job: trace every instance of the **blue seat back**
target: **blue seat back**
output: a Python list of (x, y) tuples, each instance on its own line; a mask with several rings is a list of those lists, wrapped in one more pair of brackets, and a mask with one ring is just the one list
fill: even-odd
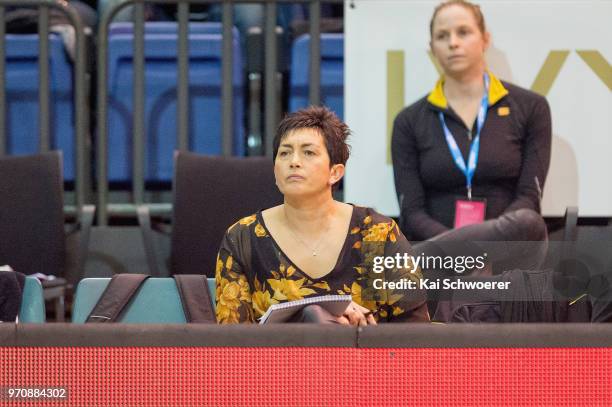
[[(176, 148), (177, 120), (177, 33), (145, 32), (145, 180), (171, 182), (173, 173), (173, 153)], [(221, 68), (222, 48), (222, 34), (189, 33), (189, 150), (219, 156), (222, 152), (222, 103), (221, 96), (222, 74)], [(133, 34), (120, 34), (109, 35), (109, 66), (108, 87), (109, 97), (108, 124), (109, 166), (108, 177), (111, 182), (130, 181), (132, 172), (133, 63)], [(244, 155), (243, 96), (243, 84), (242, 65), (238, 35), (234, 34), (233, 44), (233, 114), (234, 123), (233, 155)]]
[[(33, 154), (39, 151), (39, 125), (38, 120), (39, 104), (39, 74), (38, 63), (39, 47), (38, 34), (18, 35), (9, 34), (5, 36), (6, 46), (6, 101), (8, 145), (7, 151), (13, 155)], [(73, 181), (75, 176), (75, 154), (73, 94), (73, 69), (61, 39), (57, 34), (50, 34), (49, 41), (50, 138), (52, 148), (62, 150), (64, 159), (63, 169), (65, 181)]]
[(40, 282), (37, 278), (28, 276), (25, 280), (25, 284), (22, 295), (22, 300), (20, 310), (18, 316), (20, 323), (44, 323), (46, 318), (45, 315), (45, 306), (42, 286)]
[[(144, 24), (144, 32), (148, 34), (172, 34), (177, 35), (178, 31), (178, 23), (174, 21), (151, 21)], [(222, 34), (222, 24), (219, 22), (189, 22), (188, 30), (190, 34)], [(134, 23), (130, 22), (115, 22), (109, 25), (109, 35), (111, 36), (119, 34), (133, 34)], [(233, 29), (234, 35), (239, 35), (238, 30), (234, 27)]]
[[(119, 318), (119, 322), (128, 323), (186, 323), (185, 317), (179, 293), (174, 278), (149, 278), (141, 286), (135, 296), (127, 305)], [(84, 323), (110, 282), (110, 278), (85, 278), (78, 285), (73, 310), (72, 323)], [(214, 279), (209, 279), (208, 284), (213, 299), (214, 297), (215, 284)]]
[[(321, 102), (343, 119), (344, 109), (344, 34), (322, 33), (321, 38)], [(289, 109), (292, 112), (310, 105), (309, 98), (309, 81), (310, 41), (310, 34), (304, 34), (294, 41), (291, 53), (291, 63)]]

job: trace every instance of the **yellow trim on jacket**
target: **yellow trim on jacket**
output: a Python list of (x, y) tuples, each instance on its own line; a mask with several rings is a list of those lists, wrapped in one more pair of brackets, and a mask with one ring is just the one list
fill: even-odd
[[(503, 85), (500, 80), (489, 71), (487, 70), (490, 80), (488, 101), (488, 105), (492, 106), (509, 93), (507, 89)], [(448, 103), (443, 91), (444, 77), (442, 76), (437, 82), (434, 88), (427, 97), (428, 102), (437, 107), (444, 109), (448, 109)]]

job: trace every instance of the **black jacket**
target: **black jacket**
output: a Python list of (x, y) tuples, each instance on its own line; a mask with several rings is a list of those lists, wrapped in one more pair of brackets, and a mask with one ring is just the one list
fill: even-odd
[[(448, 106), (442, 91), (442, 83), (438, 82), (437, 86), (430, 94), (404, 109), (395, 118), (392, 137), (392, 154), (396, 191), (400, 206), (400, 228), (410, 240), (426, 240), (453, 227), (455, 200), (457, 196), (466, 196), (466, 182), (464, 174), (457, 168), (447, 145), (437, 112), (444, 112), (445, 120), (459, 147), (466, 163), (470, 148), (469, 131), (457, 114)], [(551, 149), (551, 120), (549, 107), (545, 98), (533, 92), (499, 80), (490, 73), (489, 107), (485, 123), (481, 132), (479, 157), (473, 180), (473, 196), (487, 198), (486, 219), (496, 218), (505, 212), (527, 207), (540, 213), (540, 192), (543, 188), (549, 166)]]

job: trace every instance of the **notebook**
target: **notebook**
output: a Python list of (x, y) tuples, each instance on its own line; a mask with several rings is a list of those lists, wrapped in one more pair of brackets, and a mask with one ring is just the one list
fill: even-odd
[(286, 302), (284, 303), (274, 304), (268, 308), (267, 312), (262, 316), (259, 322), (260, 324), (288, 322), (292, 317), (305, 307), (309, 305), (318, 305), (334, 315), (342, 315), (352, 300), (351, 295), (328, 295), (311, 297), (300, 300)]

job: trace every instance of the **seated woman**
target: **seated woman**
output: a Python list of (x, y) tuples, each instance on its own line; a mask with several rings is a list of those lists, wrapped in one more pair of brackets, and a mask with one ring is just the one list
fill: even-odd
[(346, 142), (349, 133), (348, 127), (330, 111), (321, 107), (311, 107), (288, 115), (280, 124), (273, 143), (274, 170), (277, 186), (285, 198), (282, 205), (264, 210), (240, 220), (229, 228), (221, 244), (216, 267), (217, 301), (216, 315), (219, 323), (256, 322), (267, 310), (273, 304), (315, 296), (334, 294), (351, 295), (353, 301), (343, 316), (330, 316), (333, 322), (355, 325), (375, 324), (381, 321), (429, 321), (424, 290), (376, 290), (372, 280), (398, 281), (402, 279), (416, 280), (420, 275), (418, 271), (410, 268), (387, 268), (381, 273), (373, 273), (373, 257), (411, 254), (411, 247), (393, 220), (377, 213), (371, 209), (342, 203), (333, 199), (332, 189), (343, 176), (350, 149)]
[[(485, 52), (490, 43), (490, 34), (486, 31), (484, 19), (479, 7), (467, 1), (451, 0), (437, 6), (430, 23), (430, 47), (442, 70), (442, 76), (430, 94), (401, 111), (395, 119), (392, 137), (392, 155), (396, 190), (401, 210), (400, 227), (409, 239), (416, 241), (433, 240), (437, 242), (458, 241), (547, 241), (547, 231), (540, 212), (541, 193), (548, 172), (551, 149), (551, 120), (549, 107), (545, 98), (530, 91), (499, 80), (486, 67)], [(546, 244), (515, 245), (489, 260), (506, 261), (501, 270), (514, 267), (537, 268), (546, 253)], [(420, 254), (421, 247), (414, 249)]]

